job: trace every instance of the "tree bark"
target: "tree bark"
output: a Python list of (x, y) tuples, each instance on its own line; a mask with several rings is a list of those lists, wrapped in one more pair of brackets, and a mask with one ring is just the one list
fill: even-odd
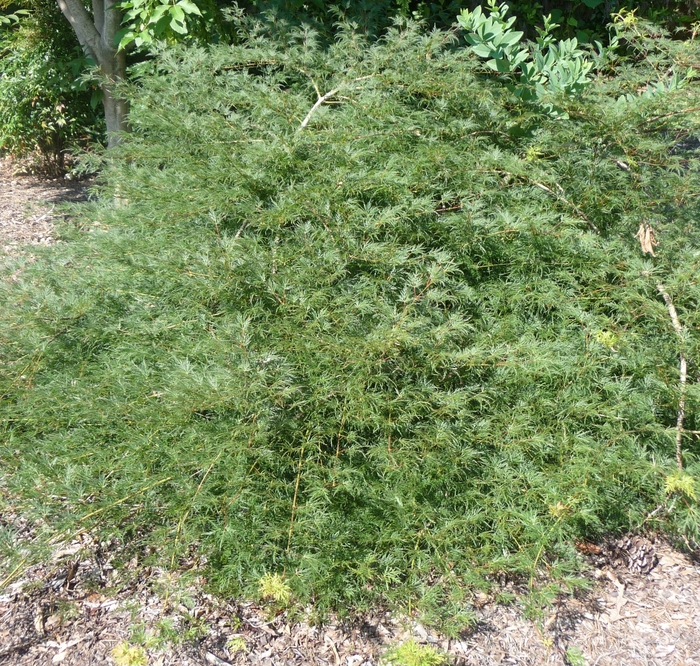
[(118, 94), (117, 87), (126, 78), (126, 67), (125, 52), (117, 50), (115, 39), (122, 20), (122, 12), (113, 5), (114, 0), (92, 0), (92, 17), (81, 0), (57, 0), (57, 4), (72, 27), (85, 53), (98, 64), (104, 78), (102, 85), (108, 144), (108, 149), (119, 143), (124, 132), (129, 130), (127, 119), (129, 110), (128, 102)]

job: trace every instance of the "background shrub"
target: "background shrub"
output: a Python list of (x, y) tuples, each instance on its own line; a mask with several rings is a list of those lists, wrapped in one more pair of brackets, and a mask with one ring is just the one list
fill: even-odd
[[(21, 154), (37, 150), (60, 168), (68, 145), (84, 145), (104, 140), (104, 123), (97, 87), (82, 77), (92, 65), (84, 56), (71, 29), (52, 0), (10, 2), (3, 0), (0, 4), (1, 15), (10, 16), (19, 8), (31, 9), (30, 18), (22, 17), (19, 27), (0, 24), (0, 151)], [(168, 41), (179, 40), (194, 43), (229, 43), (237, 40), (237, 28), (225, 19), (243, 14), (266, 19), (268, 35), (284, 42), (289, 33), (303, 25), (316, 31), (325, 42), (333, 42), (337, 21), (354, 22), (361, 32), (375, 38), (383, 34), (397, 15), (420, 19), (428, 26), (451, 27), (460, 9), (477, 7), (479, 1), (439, 0), (433, 2), (409, 0), (349, 1), (335, 3), (295, 0), (248, 0), (233, 4), (219, 0), (195, 0), (195, 10), (175, 32), (166, 19), (159, 30), (150, 29), (140, 33), (134, 22), (126, 22), (123, 43), (142, 44), (142, 53), (130, 57), (133, 62), (144, 60), (152, 38)], [(607, 39), (607, 28), (612, 12), (635, 9), (639, 15), (649, 18), (684, 37), (696, 35), (700, 11), (695, 0), (652, 2), (622, 2), (618, 0), (576, 0), (563, 7), (558, 2), (527, 0), (511, 3), (511, 9), (518, 18), (517, 27), (533, 40), (545, 14), (552, 14), (553, 22), (561, 24), (556, 37), (576, 37), (581, 42)]]
[(82, 52), (70, 27), (52, 0), (29, 3), (29, 14), (21, 17), (19, 23), (0, 29), (0, 151), (22, 156), (37, 150), (57, 169), (62, 169), (65, 152), (73, 146), (86, 146), (102, 138), (103, 124), (98, 109), (97, 87), (83, 78), (91, 65)]

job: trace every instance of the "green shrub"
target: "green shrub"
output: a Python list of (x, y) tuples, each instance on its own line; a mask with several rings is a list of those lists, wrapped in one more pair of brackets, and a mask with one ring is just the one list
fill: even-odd
[(5, 28), (0, 33), (0, 151), (20, 155), (38, 151), (58, 168), (62, 168), (65, 152), (72, 145), (88, 145), (98, 140), (103, 131), (102, 122), (95, 110), (99, 100), (96, 87), (82, 78), (92, 65), (84, 55), (55, 2), (33, 2), (30, 15), (21, 16), (17, 25), (11, 29)]
[[(573, 540), (647, 525), (698, 539), (698, 502), (673, 484), (679, 342), (656, 286), (662, 280), (687, 330), (685, 354), (698, 359), (699, 300), (698, 162), (694, 157), (698, 85), (618, 104), (618, 97), (659, 76), (650, 65), (620, 62), (618, 77), (600, 74), (581, 96), (563, 100), (568, 119), (555, 119), (484, 75), (476, 59), (444, 32), (421, 33), (414, 25), (399, 25), (373, 46), (346, 28), (328, 52), (317, 48), (310, 33), (301, 31), (281, 49), (254, 32), (243, 46), (164, 51), (146, 68), (131, 91), (133, 133), (104, 166), (104, 204), (84, 207), (78, 228), (3, 282), (0, 348), (4, 435), (0, 456), (8, 491), (55, 530), (89, 528), (154, 544), (170, 559), (194, 543), (208, 557), (209, 581), (219, 590), (256, 596), (260, 579), (282, 574), (293, 599), (322, 608), (361, 608), (380, 599), (467, 614), (468, 587), (497, 572), (565, 577), (578, 568)], [(641, 222), (651, 222), (659, 241), (655, 258), (641, 253), (635, 234)], [(684, 440), (685, 473), (696, 480), (700, 471), (696, 437)], [(698, 384), (687, 386), (686, 427), (697, 431)], [(695, 57), (689, 42), (673, 58)]]
[[(663, 2), (620, 0), (571, 0), (565, 3), (555, 0), (518, 0), (509, 4), (517, 19), (518, 30), (524, 30), (528, 38), (535, 38), (543, 16), (550, 14), (554, 23), (560, 24), (559, 37), (576, 38), (581, 43), (588, 43), (607, 35), (607, 26), (611, 19), (611, 14), (623, 10), (633, 10), (640, 16), (666, 26), (671, 31), (679, 30), (686, 36), (692, 33), (694, 23), (700, 20), (700, 8), (695, 0), (668, 0)], [(474, 8), (483, 3), (478, 0), (356, 0), (337, 3), (327, 3), (320, 0), (245, 0), (237, 4), (252, 13), (268, 13), (293, 24), (304, 22), (331, 33), (339, 14), (372, 34), (381, 34), (395, 15), (423, 20), (429, 27), (450, 28), (461, 10)]]
[[(590, 72), (595, 64), (579, 46), (576, 38), (556, 42), (551, 32), (559, 26), (548, 15), (544, 19), (544, 27), (537, 30), (539, 34), (536, 43), (525, 45), (521, 42), (524, 33), (513, 29), (516, 17), (506, 18), (509, 9), (507, 5), (490, 2), (487, 15), (479, 5), (473, 12), (464, 9), (458, 18), (459, 24), (467, 31), (466, 40), (471, 46), (471, 51), (481, 58), (485, 58), (487, 67), (506, 76), (511, 90), (520, 98), (547, 106), (551, 113), (560, 114), (553, 105), (544, 100), (579, 95), (591, 82)], [(598, 60), (603, 59), (618, 45), (616, 39), (607, 51), (599, 44)]]

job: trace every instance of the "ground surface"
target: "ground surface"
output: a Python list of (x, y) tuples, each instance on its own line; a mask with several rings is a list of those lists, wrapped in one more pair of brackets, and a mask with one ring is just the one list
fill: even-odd
[[(164, 567), (140, 565), (138, 552), (126, 555), (119, 543), (98, 543), (85, 533), (79, 538), (56, 544), (43, 563), (31, 566), (0, 561), (0, 665), (131, 666), (224, 666), (228, 664), (374, 666), (389, 647), (411, 638), (446, 652), (451, 664), (476, 666), (561, 664), (599, 666), (659, 666), (700, 665), (700, 561), (671, 548), (665, 541), (642, 538), (597, 545), (580, 544), (592, 586), (588, 592), (562, 597), (537, 620), (526, 619), (520, 601), (504, 606), (485, 594), (474, 596), (475, 624), (457, 640), (448, 640), (428, 630), (414, 620), (377, 612), (350, 624), (338, 623), (315, 627), (289, 614), (251, 603), (220, 599), (207, 594), (200, 561), (180, 561), (180, 572), (167, 572)], [(11, 162), (0, 160), (0, 247), (6, 256), (31, 252), (32, 244), (51, 244), (58, 203), (84, 198), (85, 185), (59, 180), (49, 181), (15, 174)], [(7, 508), (0, 515), (0, 526), (13, 534), (18, 549), (36, 537), (36, 528)], [(505, 582), (503, 591), (517, 593), (517, 585)], [(13, 506), (9, 497), (3, 497), (5, 507)], [(152, 560), (158, 553), (142, 553)], [(0, 493), (4, 491), (0, 472)]]
[(4, 253), (13, 253), (21, 246), (42, 244), (46, 245), (52, 242), (53, 221), (60, 215), (56, 210), (57, 204), (85, 199), (86, 183), (67, 180), (63, 178), (43, 179), (30, 176), (23, 176), (16, 173), (18, 166), (7, 159), (0, 159), (0, 247)]

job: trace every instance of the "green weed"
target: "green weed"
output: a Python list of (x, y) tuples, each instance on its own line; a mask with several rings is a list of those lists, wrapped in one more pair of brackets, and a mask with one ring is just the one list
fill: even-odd
[(228, 640), (227, 645), (227, 649), (232, 653), (236, 653), (245, 651), (247, 647), (246, 643), (244, 638), (240, 636), (234, 636)]
[(292, 596), (292, 589), (285, 583), (283, 578), (278, 574), (266, 574), (260, 579), (259, 586), (259, 590), (260, 596), (264, 599), (273, 601), (277, 605), (282, 607), (286, 606), (290, 603)]
[(112, 658), (117, 666), (146, 666), (148, 662), (147, 654), (143, 648), (137, 645), (131, 645), (125, 642), (121, 642), (112, 651)]
[(565, 654), (565, 658), (568, 666), (585, 666), (588, 662), (581, 650), (575, 646), (571, 646), (566, 648)]
[(421, 645), (411, 639), (389, 651), (384, 658), (384, 662), (396, 666), (438, 666), (447, 663), (446, 657), (435, 648), (429, 645)]

